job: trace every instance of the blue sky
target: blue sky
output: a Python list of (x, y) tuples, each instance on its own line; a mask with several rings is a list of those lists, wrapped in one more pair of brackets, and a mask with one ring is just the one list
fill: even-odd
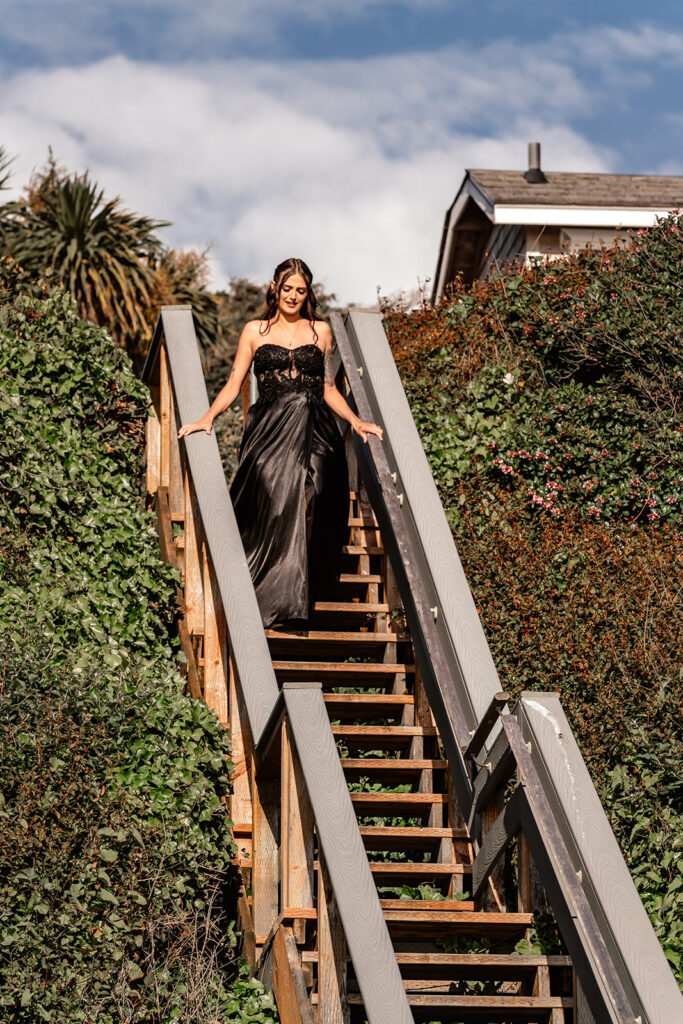
[(320, 278), (345, 301), (372, 302), (378, 285), (384, 293), (412, 290), (433, 272), (443, 216), (467, 167), (524, 168), (528, 140), (541, 140), (546, 169), (683, 174), (683, 4), (662, 0), (656, 5), (547, 1), (543, 4), (438, 0), (152, 0), (5, 0), (0, 48), (0, 143), (17, 156), (13, 182), (18, 189), (52, 146), (58, 158), (75, 171), (88, 167), (106, 189), (142, 212), (175, 222), (165, 233), (169, 244), (211, 248), (214, 281), (219, 286), (231, 273), (266, 280), (273, 265), (286, 255), (303, 255)]

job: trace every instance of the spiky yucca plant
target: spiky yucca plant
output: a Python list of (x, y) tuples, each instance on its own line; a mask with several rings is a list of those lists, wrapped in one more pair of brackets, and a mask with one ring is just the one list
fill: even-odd
[(107, 327), (113, 336), (130, 351), (141, 350), (151, 329), (145, 314), (148, 309), (155, 274), (152, 263), (164, 247), (154, 232), (168, 223), (135, 214), (123, 209), (119, 197), (105, 201), (104, 192), (88, 173), (70, 174), (58, 167), (51, 153), (46, 168), (33, 177), (23, 198), (0, 205), (0, 245), (31, 277), (46, 276), (51, 282), (62, 284), (75, 298), (80, 316)]

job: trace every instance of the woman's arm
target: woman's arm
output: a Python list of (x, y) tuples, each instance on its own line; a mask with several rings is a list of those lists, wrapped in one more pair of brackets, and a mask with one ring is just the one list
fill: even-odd
[(211, 433), (213, 421), (216, 417), (229, 408), (239, 395), (245, 378), (248, 372), (253, 358), (255, 334), (258, 328), (254, 326), (256, 322), (250, 321), (244, 328), (240, 337), (236, 354), (228, 381), (219, 393), (206, 414), (201, 420), (182, 426), (178, 433), (178, 438), (203, 429), (207, 434)]
[(367, 443), (368, 434), (374, 434), (383, 440), (383, 429), (373, 423), (364, 422), (355, 414), (337, 388), (334, 380), (332, 355), (333, 349), (331, 331), (328, 324), (315, 324), (320, 337), (325, 356), (324, 400), (335, 414), (349, 423), (352, 429)]

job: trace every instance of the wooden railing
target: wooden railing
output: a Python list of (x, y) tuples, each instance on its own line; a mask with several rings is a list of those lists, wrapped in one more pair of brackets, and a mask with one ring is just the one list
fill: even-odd
[(200, 419), (209, 407), (190, 307), (164, 307), (142, 375), (150, 388), (153, 408), (147, 425), (147, 490), (156, 514), (162, 552), (182, 572), (184, 588), (178, 588), (179, 628), (190, 694), (204, 699), (231, 733), (235, 768), (230, 808), (239, 855), (235, 866), (243, 878), (238, 907), (245, 955), (274, 992), (285, 1024), (312, 1021), (306, 973), (298, 947), (304, 945), (315, 953), (318, 969), (318, 1003), (320, 1024), (345, 1020), (343, 979), (349, 954), (371, 1024), (408, 1024), (412, 1018), (318, 683), (294, 682), (278, 688), (214, 434), (195, 433), (178, 443), (178, 425)]
[[(580, 980), (575, 1003), (577, 1023), (664, 1024), (683, 1018), (683, 999), (645, 912), (556, 694), (524, 694), (512, 710), (498, 677), (378, 313), (351, 311), (345, 318), (333, 313), (332, 321), (350, 402), (362, 418), (384, 426), (384, 443), (370, 435), (367, 445), (353, 439), (358, 465), (385, 536), (429, 698), (476, 853), (473, 865), (473, 897), (483, 896), (490, 877), (502, 881), (502, 859), (514, 839), (518, 844), (518, 907), (525, 911), (534, 910), (539, 900), (549, 900)], [(543, 887), (533, 886), (532, 863)], [(511, 778), (517, 781), (511, 796), (507, 792)]]

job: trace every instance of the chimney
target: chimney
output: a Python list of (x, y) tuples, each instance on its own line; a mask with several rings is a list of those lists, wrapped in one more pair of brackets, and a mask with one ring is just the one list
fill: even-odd
[(524, 175), (527, 182), (532, 183), (544, 183), (548, 181), (541, 168), (540, 155), (540, 142), (530, 142), (528, 145), (528, 169)]

